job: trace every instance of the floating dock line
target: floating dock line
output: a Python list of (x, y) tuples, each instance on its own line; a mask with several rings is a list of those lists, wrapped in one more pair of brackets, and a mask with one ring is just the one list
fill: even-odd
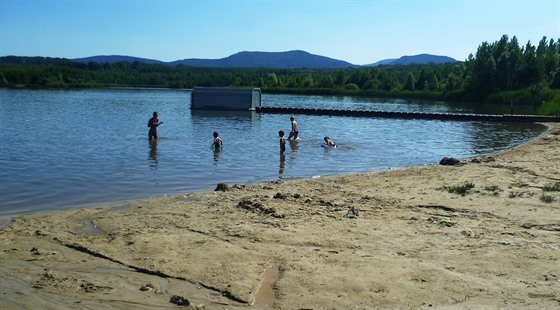
[(285, 114), (323, 115), (341, 116), (364, 117), (392, 118), (399, 119), (413, 119), (436, 120), (474, 121), (520, 122), (560, 122), (560, 118), (556, 117), (534, 115), (486, 114), (441, 113), (405, 112), (368, 111), (364, 110), (325, 109), (299, 108), (271, 107), (262, 107), (256, 107), (256, 113)]

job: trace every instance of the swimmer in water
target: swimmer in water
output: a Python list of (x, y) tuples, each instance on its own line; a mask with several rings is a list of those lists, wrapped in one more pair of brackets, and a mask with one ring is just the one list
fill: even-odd
[(336, 144), (329, 138), (331, 137), (325, 136), (324, 138), (325, 144), (324, 142), (324, 146), (329, 147), (336, 147)]

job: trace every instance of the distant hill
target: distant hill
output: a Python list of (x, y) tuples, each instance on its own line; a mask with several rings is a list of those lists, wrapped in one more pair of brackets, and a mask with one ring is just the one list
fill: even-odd
[(363, 66), (372, 66), (387, 65), (398, 59), (393, 58), (391, 59), (386, 59), (378, 61), (372, 64), (366, 65)]
[(113, 55), (103, 55), (99, 56), (95, 56), (82, 58), (71, 59), (72, 61), (84, 63), (94, 62), (95, 63), (107, 63), (111, 64), (121, 62), (128, 62), (132, 63), (137, 61), (142, 63), (153, 64), (167, 64), (166, 62), (150, 59), (134, 57), (129, 56)]
[(0, 63), (12, 64), (27, 65), (47, 65), (51, 64), (58, 65), (65, 65), (72, 64), (72, 60), (67, 59), (63, 58), (56, 58), (48, 57), (32, 56), (28, 57), (24, 56), (2, 56), (0, 59)]
[(307, 52), (298, 50), (283, 52), (251, 52), (245, 51), (237, 53), (225, 58), (212, 60), (210, 59), (188, 59), (172, 62), (172, 65), (202, 66), (209, 67), (251, 67), (274, 68), (346, 68), (356, 66), (350, 63), (322, 56), (311, 54)]
[(408, 56), (403, 56), (398, 59), (388, 59), (379, 61), (373, 64), (366, 66), (390, 65), (399, 65), (420, 64), (427, 64), (431, 63), (438, 64), (457, 62), (458, 61), (450, 57), (445, 56), (441, 56), (426, 54), (418, 54), (420, 55)]

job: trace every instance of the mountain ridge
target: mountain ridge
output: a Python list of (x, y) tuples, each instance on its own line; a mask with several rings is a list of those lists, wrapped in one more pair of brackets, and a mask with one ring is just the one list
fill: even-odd
[(404, 56), (394, 59), (386, 59), (367, 65), (356, 65), (348, 62), (310, 53), (302, 50), (293, 50), (282, 52), (266, 52), (244, 51), (236, 53), (224, 58), (216, 59), (191, 58), (167, 62), (151, 59), (130, 56), (114, 55), (103, 55), (80, 58), (68, 59), (72, 61), (86, 63), (91, 62), (102, 63), (131, 62), (138, 62), (150, 64), (160, 64), (174, 66), (182, 65), (196, 67), (222, 67), (239, 68), (243, 67), (262, 68), (284, 68), (288, 69), (303, 68), (317, 69), (322, 68), (339, 69), (351, 67), (369, 67), (383, 65), (427, 64), (431, 63), (438, 64), (458, 61), (448, 56), (442, 56), (427, 54), (421, 54), (409, 56)]

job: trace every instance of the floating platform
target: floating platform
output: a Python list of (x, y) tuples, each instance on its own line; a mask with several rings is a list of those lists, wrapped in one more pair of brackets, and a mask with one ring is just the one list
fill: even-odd
[(215, 87), (196, 87), (192, 90), (191, 97), (191, 110), (215, 110), (238, 111), (254, 111), (256, 107), (261, 106), (261, 98), (262, 94), (260, 88), (237, 88)]
[(397, 112), (375, 111), (358, 110), (328, 109), (296, 108), (274, 107), (265, 107), (260, 106), (255, 109), (256, 113), (286, 114), (319, 115), (345, 116), (360, 117), (370, 117), (404, 119), (444, 120), (465, 121), (483, 121), (506, 122), (560, 122), (560, 118), (556, 117), (533, 115), (487, 114), (474, 114), (452, 113), (434, 113), (412, 112)]

